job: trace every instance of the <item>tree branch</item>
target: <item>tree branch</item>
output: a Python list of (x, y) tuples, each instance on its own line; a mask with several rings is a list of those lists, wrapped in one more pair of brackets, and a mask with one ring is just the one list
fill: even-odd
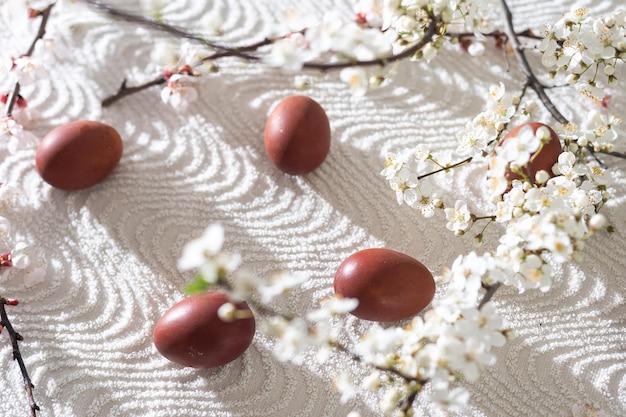
[(22, 336), (15, 331), (8, 317), (5, 306), (8, 305), (17, 305), (17, 300), (0, 297), (0, 323), (2, 327), (6, 329), (10, 337), (13, 349), (13, 357), (18, 363), (23, 379), (24, 385), (29, 403), (31, 417), (36, 417), (37, 413), (40, 409), (35, 401), (32, 390), (34, 387), (30, 378), (20, 351), (18, 342), (23, 340)]
[[(41, 13), (41, 21), (36, 35), (28, 49), (26, 53), (21, 56), (31, 56), (35, 48), (38, 41), (43, 38), (46, 32), (46, 28), (48, 20), (55, 3), (50, 3)], [(15, 83), (14, 87), (9, 96), (6, 107), (5, 112), (5, 116), (11, 116), (16, 102), (19, 97), (20, 85), (19, 81)]]
[(115, 94), (110, 96), (105, 99), (101, 103), (103, 107), (107, 107), (111, 105), (117, 101), (125, 97), (144, 90), (150, 88), (154, 86), (163, 84), (166, 82), (166, 78), (163, 75), (152, 80), (140, 85), (129, 87), (127, 87), (127, 82), (125, 79), (118, 90)]
[(558, 122), (562, 124), (570, 124), (567, 119), (557, 108), (547, 94), (544, 87), (534, 74), (526, 56), (525, 51), (521, 44), (518, 36), (515, 32), (513, 22), (513, 17), (506, 0), (502, 0), (501, 2), (505, 15), (505, 32), (512, 45), (515, 55), (520, 64), (522, 71), (527, 78), (528, 82), (528, 86), (534, 90), (545, 107)]

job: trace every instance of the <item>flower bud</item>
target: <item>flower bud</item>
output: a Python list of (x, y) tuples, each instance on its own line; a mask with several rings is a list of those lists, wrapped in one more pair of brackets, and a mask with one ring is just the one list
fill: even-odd
[(221, 305), (218, 310), (218, 316), (222, 321), (227, 322), (231, 322), (235, 320), (236, 318), (236, 309), (233, 303), (228, 302)]
[(592, 216), (589, 221), (589, 226), (592, 230), (596, 230), (601, 229), (607, 226), (608, 222), (607, 218), (602, 214), (599, 213)]
[(535, 182), (538, 184), (543, 184), (547, 182), (550, 177), (549, 173), (547, 171), (543, 170), (539, 170), (535, 175)]
[(12, 261), (12, 257), (11, 253), (0, 254), (0, 267), (12, 267), (13, 265)]
[(611, 87), (616, 87), (618, 84), (618, 79), (614, 75), (610, 75), (608, 79), (608, 85)]
[(609, 64), (610, 65), (605, 65), (603, 70), (605, 74), (605, 75), (610, 76), (614, 74), (615, 72), (615, 68), (614, 66)]
[(19, 302), (17, 299), (11, 298), (9, 299), (5, 299), (4, 301), (6, 305), (15, 306), (16, 306), (20, 303)]
[(571, 73), (566, 78), (566, 83), (570, 85), (572, 85), (576, 83), (579, 80), (580, 76), (579, 74)]

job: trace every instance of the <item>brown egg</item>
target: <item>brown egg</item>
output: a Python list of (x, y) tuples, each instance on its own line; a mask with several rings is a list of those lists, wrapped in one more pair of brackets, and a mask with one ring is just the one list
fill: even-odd
[(421, 311), (432, 301), (435, 291), (435, 283), (432, 275), (426, 267), (418, 261), (406, 254), (388, 249), (371, 248), (359, 251), (346, 258), (337, 269), (334, 280), (334, 289), (336, 294), (345, 298), (355, 298), (359, 300), (359, 306), (351, 313), (362, 319), (383, 322), (402, 320), (415, 315)]
[(264, 134), (264, 143), (267, 155), (273, 164), (279, 169), (287, 174), (298, 175), (309, 173), (319, 167), (325, 159), (330, 149), (331, 133), (329, 121), (324, 109), (315, 101), (305, 96), (289, 96), (280, 102), (270, 115), (266, 123)]
[[(516, 127), (504, 136), (501, 140), (499, 144), (503, 143), (510, 138), (517, 136), (522, 128), (529, 125), (535, 133), (541, 127), (546, 127), (550, 133), (550, 139), (539, 151), (532, 154), (529, 163), (521, 169), (533, 183), (536, 173), (542, 170), (546, 171), (550, 177), (553, 177), (552, 167), (558, 160), (559, 155), (562, 153), (562, 147), (558, 136), (554, 130), (549, 126), (538, 122), (528, 122)], [(520, 175), (511, 171), (507, 171), (505, 175), (509, 182), (515, 179), (522, 179)]]
[(114, 128), (101, 122), (81, 120), (68, 123), (57, 127), (44, 136), (36, 151), (36, 168), (42, 178), (53, 187), (65, 190), (77, 190), (90, 187), (98, 183), (108, 176), (118, 164), (121, 158), (123, 150), (123, 144), (119, 134)]
[(153, 340), (156, 348), (162, 355), (171, 361), (181, 365), (198, 368), (210, 368), (222, 366), (238, 358), (245, 352), (252, 342), (255, 331), (255, 321), (249, 309), (245, 303), (235, 303), (237, 310), (242, 310), (249, 313), (249, 317), (236, 319), (229, 322), (223, 321), (218, 315), (219, 307), (230, 300), (227, 294), (220, 292), (207, 292), (187, 297), (173, 306), (158, 320), (153, 333)]

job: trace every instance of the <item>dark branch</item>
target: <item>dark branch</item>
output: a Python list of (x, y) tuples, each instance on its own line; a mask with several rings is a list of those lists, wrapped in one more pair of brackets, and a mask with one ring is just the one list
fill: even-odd
[(41, 409), (36, 403), (34, 398), (32, 389), (34, 388), (23, 359), (19, 347), (19, 341), (23, 340), (20, 334), (15, 331), (8, 317), (5, 306), (8, 304), (12, 306), (16, 304), (15, 300), (10, 300), (0, 297), (0, 323), (7, 331), (11, 340), (13, 351), (13, 357), (18, 363), (23, 379), (24, 385), (29, 403), (31, 417), (37, 417), (37, 411)]
[(96, 0), (83, 0), (88, 4), (94, 8), (99, 10), (114, 18), (154, 29), (177, 37), (194, 41), (213, 49), (220, 51), (228, 56), (237, 56), (246, 59), (256, 59), (256, 57), (247, 55), (242, 52), (237, 48), (233, 48), (210, 41), (203, 37), (165, 23), (154, 21), (145, 17), (117, 9), (109, 5)]
[(126, 80), (123, 81), (121, 85), (116, 94), (108, 97), (102, 101), (102, 106), (106, 107), (111, 105), (122, 98), (144, 90), (150, 88), (154, 86), (163, 84), (166, 82), (166, 78), (162, 76), (159, 77), (140, 85), (131, 87), (127, 87)]
[(501, 283), (498, 282), (491, 285), (489, 285), (485, 287), (487, 290), (485, 294), (479, 304), (478, 308), (481, 309), (486, 303), (490, 301), (493, 296), (500, 287)]
[(546, 89), (534, 74), (525, 54), (525, 50), (521, 44), (518, 36), (515, 32), (513, 24), (513, 17), (506, 0), (502, 0), (501, 2), (505, 15), (505, 32), (512, 46), (516, 57), (520, 64), (522, 71), (527, 78), (528, 82), (528, 86), (534, 90), (545, 107), (558, 122), (562, 124), (569, 124), (569, 122), (557, 108), (547, 94)]

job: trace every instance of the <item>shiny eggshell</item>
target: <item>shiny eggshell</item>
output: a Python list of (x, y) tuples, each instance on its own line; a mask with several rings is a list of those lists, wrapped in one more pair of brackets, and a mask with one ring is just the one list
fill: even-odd
[(436, 287), (432, 274), (425, 266), (415, 259), (403, 253), (388, 249), (380, 248), (371, 248), (354, 253), (344, 260), (337, 269), (334, 280), (334, 290), (337, 295), (346, 298), (355, 298), (359, 300), (358, 307), (351, 313), (362, 319), (381, 322), (398, 321), (415, 315), (424, 309), (433, 299)]
[[(255, 331), (255, 321), (253, 317), (239, 318), (229, 322), (223, 321), (218, 315), (219, 307), (230, 300), (227, 294), (220, 292), (207, 292), (187, 297), (174, 305), (158, 320), (153, 333), (153, 340), (156, 348), (163, 356), (171, 361), (184, 366), (199, 368), (210, 368), (222, 366), (238, 358), (245, 352), (252, 342)], [(245, 303), (236, 303), (237, 310), (249, 309)]]
[(36, 151), (36, 168), (43, 180), (56, 188), (67, 190), (76, 190), (88, 188), (102, 181), (113, 171), (120, 161), (123, 150), (123, 143), (119, 134), (114, 128), (106, 124), (95, 121), (80, 120), (71, 122), (57, 127), (44, 136)]
[(264, 143), (267, 155), (273, 164), (279, 169), (287, 174), (300, 175), (311, 172), (321, 165), (329, 152), (331, 140), (331, 131), (328, 118), (324, 110), (317, 102), (306, 96), (289, 96), (281, 101), (271, 113), (267, 120), (264, 132)]
[[(512, 137), (517, 136), (520, 130), (526, 126), (530, 126), (535, 133), (541, 127), (546, 127), (550, 133), (550, 140), (544, 144), (540, 151), (532, 154), (530, 162), (523, 168), (523, 172), (534, 182), (535, 174), (542, 170), (546, 171), (550, 177), (554, 176), (552, 169), (553, 165), (557, 163), (559, 155), (563, 152), (559, 137), (551, 127), (542, 123), (536, 122), (528, 122), (514, 128), (501, 139), (500, 144)], [(520, 175), (508, 170), (505, 174), (509, 182), (515, 179), (521, 179)]]

